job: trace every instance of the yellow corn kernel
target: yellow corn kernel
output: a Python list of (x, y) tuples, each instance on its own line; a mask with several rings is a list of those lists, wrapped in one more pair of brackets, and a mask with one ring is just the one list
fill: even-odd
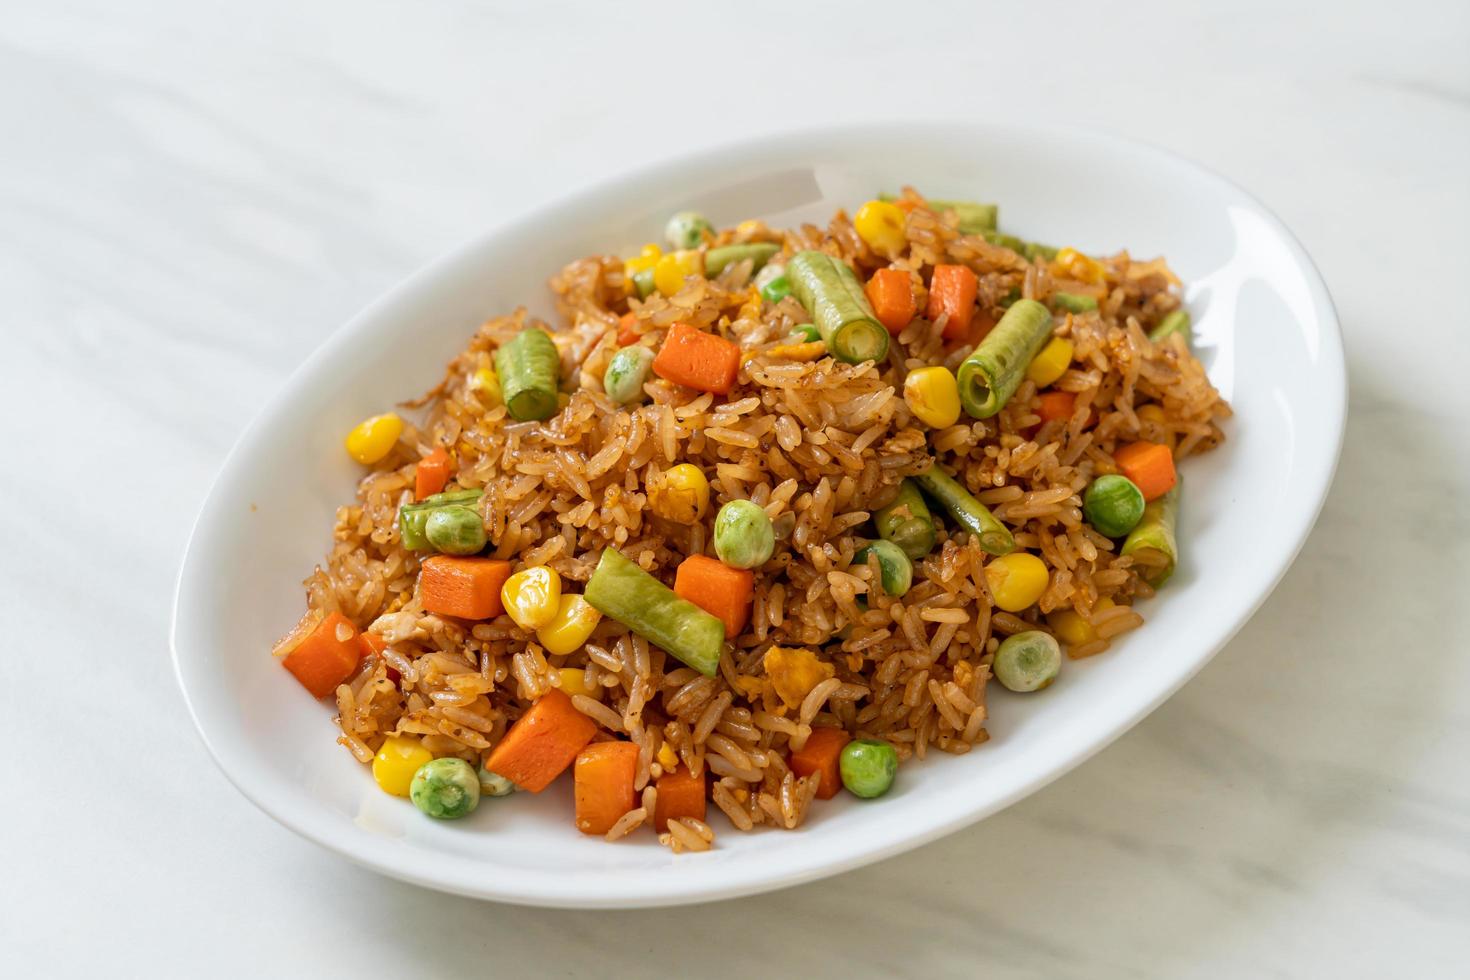
[[(1066, 608), (1049, 613), (1046, 618), (1049, 625), (1060, 641), (1069, 646), (1079, 646), (1095, 641), (1097, 635), (1091, 624), (1072, 608)], [(1110, 598), (1101, 598), (1094, 605), (1094, 612), (1111, 608), (1115, 605)]]
[(492, 367), (481, 367), (471, 375), (469, 385), (480, 401), (488, 407), (500, 406), (503, 402), (503, 397), (498, 377)]
[(658, 245), (650, 243), (643, 246), (639, 256), (626, 260), (624, 264), (625, 276), (630, 279), (636, 273), (652, 269), (663, 255), (662, 250)]
[(660, 257), (654, 266), (654, 284), (660, 294), (667, 297), (676, 294), (682, 288), (687, 277), (700, 274), (702, 260), (698, 251), (681, 250)]
[(860, 237), (877, 252), (890, 256), (895, 255), (902, 250), (907, 241), (905, 231), (906, 217), (903, 211), (895, 205), (887, 202), (873, 200), (864, 204), (857, 212), (853, 220), (854, 227)]
[(668, 742), (663, 742), (660, 746), (656, 757), (658, 762), (666, 772), (674, 770), (678, 766), (679, 760), (677, 753), (672, 748)]
[(1019, 612), (1031, 606), (1039, 599), (1049, 583), (1049, 574), (1046, 564), (1037, 556), (1023, 551), (992, 559), (985, 567), (985, 574), (995, 605), (1006, 612)]
[(690, 524), (704, 517), (709, 508), (710, 490), (707, 478), (697, 466), (685, 463), (674, 466), (664, 473), (660, 482), (649, 487), (650, 506), (659, 516), (683, 524)]
[(600, 621), (601, 613), (590, 605), (581, 595), (561, 595), (558, 609), (552, 621), (537, 631), (538, 640), (548, 653), (556, 655), (568, 655), (581, 648)]
[(1103, 284), (1106, 279), (1106, 269), (1100, 262), (1068, 246), (1059, 250), (1053, 262), (1053, 268), (1061, 275), (1080, 281), (1093, 284)]
[(740, 241), (745, 241), (767, 232), (767, 227), (764, 222), (756, 219), (747, 219), (736, 225), (735, 232), (736, 239)]
[(957, 423), (962, 409), (955, 375), (948, 369), (942, 366), (930, 366), (910, 372), (904, 383), (903, 396), (913, 414), (931, 428), (945, 428)]
[(563, 668), (558, 670), (561, 691), (570, 697), (580, 695), (595, 699), (599, 697), (600, 691), (588, 686), (585, 679), (585, 671), (581, 668)]
[(534, 566), (511, 575), (502, 587), (501, 598), (507, 614), (523, 629), (534, 631), (552, 623), (560, 610), (561, 582), (559, 574), (547, 566)]
[(1040, 389), (1055, 383), (1066, 371), (1070, 366), (1074, 349), (1073, 344), (1065, 338), (1053, 337), (1033, 359), (1027, 369), (1027, 377)]
[(371, 465), (386, 457), (397, 442), (404, 429), (404, 423), (398, 415), (391, 412), (366, 419), (351, 430), (345, 440), (346, 450), (353, 459), (365, 465)]
[(433, 759), (433, 755), (415, 739), (391, 735), (383, 744), (375, 756), (372, 765), (373, 776), (380, 788), (392, 795), (408, 798), (411, 781), (419, 768)]

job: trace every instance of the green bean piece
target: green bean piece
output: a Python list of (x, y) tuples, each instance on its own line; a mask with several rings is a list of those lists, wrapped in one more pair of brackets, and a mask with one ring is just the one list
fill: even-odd
[(932, 516), (917, 485), (910, 479), (904, 479), (893, 501), (874, 513), (874, 522), (880, 539), (894, 543), (912, 560), (919, 560), (932, 550), (935, 542), (935, 531)]
[(429, 550), (432, 546), (427, 534), (427, 523), (433, 512), (440, 508), (453, 505), (461, 505), (468, 508), (475, 508), (483, 493), (479, 488), (437, 493), (422, 501), (401, 505), (398, 520), (401, 545), (411, 551)]
[(1120, 551), (1123, 556), (1134, 556), (1142, 569), (1143, 578), (1154, 588), (1162, 586), (1172, 575), (1176, 567), (1178, 555), (1176, 531), (1180, 487), (1177, 485), (1167, 493), (1146, 505), (1142, 518), (1128, 535)]
[(787, 274), (791, 281), (792, 292), (812, 317), (831, 356), (850, 364), (882, 360), (888, 355), (889, 333), (877, 319), (853, 270), (843, 262), (818, 251), (802, 251), (787, 262)]
[(614, 403), (625, 404), (642, 400), (645, 394), (643, 386), (647, 380), (655, 355), (649, 348), (636, 344), (619, 349), (609, 361), (603, 380), (605, 392)]
[(435, 819), (455, 819), (469, 814), (477, 808), (481, 793), (481, 783), (475, 769), (462, 759), (447, 757), (427, 762), (416, 771), (410, 783), (410, 799), (420, 811)]
[(675, 593), (653, 576), (612, 548), (605, 548), (596, 569), (584, 589), (584, 599), (594, 607), (705, 676), (714, 677), (725, 639), (723, 622)]
[(490, 771), (482, 766), (478, 771), (478, 778), (482, 796), (497, 797), (505, 797), (515, 792), (517, 788), (510, 779)]
[(898, 754), (890, 742), (874, 739), (860, 739), (849, 742), (839, 755), (839, 771), (844, 787), (860, 798), (867, 799), (881, 797), (889, 791), (895, 779), (898, 767)]
[(716, 552), (721, 561), (732, 568), (747, 569), (758, 567), (770, 559), (774, 549), (774, 532), (771, 520), (763, 508), (749, 500), (731, 500), (721, 507), (714, 522), (713, 539)]
[(1029, 260), (1040, 258), (1050, 261), (1056, 258), (1059, 248), (1034, 242), (1023, 242), (1022, 254)]
[(1145, 511), (1145, 502), (1141, 490), (1127, 477), (1117, 474), (1106, 474), (1095, 479), (1088, 487), (1084, 495), (1083, 505), (1084, 515), (1095, 530), (1107, 537), (1116, 538), (1128, 535), (1140, 521)]
[(727, 267), (748, 259), (752, 261), (754, 270), (759, 270), (782, 249), (779, 244), (766, 242), (749, 243), (728, 245), (709, 249), (704, 255), (704, 274), (706, 278), (715, 278)]
[(519, 421), (544, 420), (556, 412), (560, 357), (558, 350), (549, 335), (539, 328), (531, 327), (523, 330), (510, 341), (497, 349), (494, 356), (496, 372), (501, 385), (504, 402), (511, 417)]
[(665, 238), (673, 249), (692, 249), (697, 247), (704, 241), (704, 233), (712, 228), (710, 222), (700, 213), (690, 210), (678, 212), (671, 216), (665, 227)]
[(654, 269), (651, 267), (634, 273), (632, 280), (637, 294), (640, 299), (646, 299), (655, 291)]
[(977, 419), (989, 418), (998, 413), (1020, 385), (1032, 360), (1045, 344), (1052, 331), (1052, 313), (1036, 300), (1022, 299), (1012, 305), (974, 351), (961, 364), (957, 374), (961, 400), (968, 414)]
[(1179, 333), (1183, 335), (1187, 346), (1192, 345), (1192, 323), (1190, 315), (1186, 310), (1181, 308), (1172, 311), (1163, 318), (1148, 335), (1150, 340), (1155, 343), (1159, 343), (1172, 334)]
[[(987, 231), (994, 231), (997, 226), (998, 214), (998, 204), (927, 198), (926, 201), (930, 210), (938, 214), (950, 211), (956, 212), (960, 219), (959, 232), (966, 235), (981, 234)], [(879, 200), (890, 203), (899, 200), (897, 195), (884, 193), (879, 195)]]
[(866, 565), (870, 554), (878, 561), (880, 583), (884, 592), (891, 596), (897, 597), (905, 595), (912, 585), (913, 565), (907, 554), (894, 542), (879, 539), (866, 545), (854, 554), (850, 565), (857, 566)]
[(1078, 314), (1098, 309), (1098, 300), (1093, 296), (1057, 291), (1051, 295), (1052, 304), (1056, 307), (1074, 314)]
[(961, 484), (934, 464), (929, 469), (914, 478), (924, 490), (937, 500), (960, 525), (977, 537), (983, 551), (996, 556), (1008, 554), (1016, 548), (1014, 538), (1010, 530), (1001, 522)]
[(461, 505), (449, 505), (430, 511), (425, 526), (425, 534), (429, 544), (439, 552), (452, 555), (473, 555), (484, 549), (487, 540), (481, 515), (477, 510)]
[(940, 200), (928, 199), (929, 208), (937, 213), (953, 211), (959, 216), (958, 230), (965, 235), (982, 234), (986, 231), (993, 231), (997, 228), (998, 205), (961, 201)]
[(997, 680), (1009, 690), (1020, 693), (1035, 692), (1048, 686), (1055, 680), (1061, 665), (1061, 649), (1056, 639), (1044, 631), (1030, 630), (1011, 635), (1002, 642), (996, 652), (992, 665), (992, 670)]

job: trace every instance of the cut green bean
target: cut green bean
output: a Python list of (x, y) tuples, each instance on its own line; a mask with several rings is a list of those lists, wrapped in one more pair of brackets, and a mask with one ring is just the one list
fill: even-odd
[(912, 583), (913, 565), (907, 554), (895, 543), (885, 540), (878, 540), (868, 544), (854, 554), (851, 564), (856, 567), (866, 565), (869, 555), (876, 557), (879, 567), (880, 584), (884, 592), (891, 596), (898, 597), (907, 593)]
[(723, 621), (679, 596), (653, 576), (612, 548), (606, 548), (584, 591), (584, 599), (594, 607), (705, 676), (715, 676), (725, 638)]
[(1146, 505), (1142, 518), (1128, 535), (1121, 549), (1121, 555), (1134, 557), (1140, 566), (1144, 580), (1157, 589), (1170, 578), (1176, 567), (1178, 554), (1176, 531), (1180, 487), (1177, 485), (1167, 493)]
[(1186, 310), (1179, 308), (1167, 314), (1149, 334), (1150, 341), (1157, 343), (1175, 333), (1183, 334), (1187, 346), (1192, 343), (1192, 323), (1190, 315)]
[(821, 334), (814, 324), (806, 323), (796, 325), (789, 336), (793, 343), (809, 343), (823, 340)]
[(1011, 531), (1001, 522), (961, 484), (934, 464), (929, 469), (914, 478), (925, 491), (943, 506), (946, 510), (963, 528), (976, 536), (983, 550), (992, 555), (1006, 555), (1015, 549), (1015, 542)]
[(497, 376), (500, 382), (504, 402), (511, 417), (519, 421), (544, 420), (554, 414), (557, 408), (557, 393), (560, 368), (560, 355), (550, 336), (539, 328), (531, 327), (523, 330), (510, 341), (497, 349), (494, 356)]
[(603, 378), (604, 390), (610, 399), (619, 404), (626, 404), (641, 400), (645, 393), (643, 387), (648, 378), (655, 355), (649, 348), (635, 344), (620, 349), (610, 359)]
[(753, 262), (753, 270), (758, 271), (774, 256), (780, 251), (781, 246), (775, 243), (757, 242), (753, 243), (735, 244), (708, 249), (704, 257), (704, 273), (707, 278), (715, 278), (727, 267), (748, 259)]
[(991, 244), (1007, 248), (1030, 260), (1040, 257), (1049, 261), (1055, 257), (1058, 250), (1053, 247), (1034, 242), (1030, 242), (1009, 234), (993, 230), (981, 232), (982, 237)]
[(882, 361), (888, 354), (889, 332), (877, 319), (853, 270), (843, 262), (818, 251), (802, 251), (787, 262), (787, 273), (792, 285), (792, 292), (812, 317), (829, 351), (836, 359), (853, 364), (869, 361)]
[(401, 545), (411, 551), (430, 550), (433, 546), (427, 534), (428, 519), (436, 510), (451, 506), (460, 506), (471, 509), (476, 509), (483, 491), (479, 489), (467, 489), (434, 494), (422, 501), (402, 505), (399, 510), (398, 521)]
[(1051, 294), (1052, 306), (1074, 314), (1078, 314), (1098, 309), (1098, 300), (1093, 296), (1058, 291)]
[(961, 364), (957, 374), (961, 400), (967, 412), (974, 418), (985, 419), (998, 413), (1020, 385), (1032, 360), (1045, 344), (1052, 331), (1052, 313), (1036, 300), (1022, 299), (1012, 305), (974, 351)]
[(981, 234), (986, 231), (993, 231), (997, 228), (998, 206), (994, 204), (928, 199), (929, 208), (937, 213), (954, 211), (959, 219), (958, 231), (965, 235)]
[[(967, 201), (926, 198), (926, 202), (931, 210), (939, 214), (950, 211), (955, 211), (960, 220), (959, 231), (965, 235), (981, 234), (987, 231), (994, 231), (997, 226), (998, 212), (998, 205), (990, 203), (980, 203)], [(886, 194), (879, 194), (879, 200), (891, 203), (898, 200), (898, 195)]]
[(478, 510), (462, 505), (446, 505), (430, 511), (425, 526), (425, 535), (430, 545), (440, 553), (454, 555), (473, 555), (483, 550), (487, 542), (482, 518)]
[(1020, 693), (1035, 692), (1048, 686), (1055, 680), (1061, 665), (1061, 651), (1057, 640), (1048, 633), (1038, 630), (1028, 630), (1011, 635), (1002, 642), (996, 652), (992, 665), (994, 677), (1009, 690)]
[(911, 479), (904, 479), (893, 501), (874, 513), (874, 522), (880, 539), (894, 543), (912, 560), (918, 560), (931, 552), (935, 542), (935, 531), (932, 516), (917, 485)]

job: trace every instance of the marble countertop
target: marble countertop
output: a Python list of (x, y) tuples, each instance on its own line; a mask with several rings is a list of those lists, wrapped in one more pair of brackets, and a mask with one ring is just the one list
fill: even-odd
[[(979, 4), (694, 6), (258, 1), (247, 5), (51, 0), (7, 5), (0, 23), (0, 330), (8, 472), (0, 481), (0, 610), (10, 625), (0, 820), (0, 947), (15, 976), (666, 975), (751, 973), (1034, 977), (1451, 976), (1470, 958), (1470, 620), (1470, 460), (1462, 424), (1470, 415), (1470, 328), (1454, 297), (1470, 268), (1470, 6), (1451, 2), (1205, 5)], [(237, 794), (204, 754), (175, 684), (166, 639), (175, 575), (194, 513), (231, 442), (303, 356), (356, 310), (432, 256), (540, 201), (661, 156), (768, 130), (916, 114), (926, 117), (1028, 116), (1103, 128), (1163, 145), (1229, 175), (1274, 208), (1315, 257), (1340, 309), (1350, 363), (1351, 411), (1338, 479), (1304, 552), (1257, 616), (1192, 683), (1115, 745), (1036, 795), (946, 840), (831, 881), (715, 905), (649, 912), (582, 913), (513, 908), (442, 896), (362, 871), (282, 829)], [(704, 67), (748, 65), (710, 81)]]

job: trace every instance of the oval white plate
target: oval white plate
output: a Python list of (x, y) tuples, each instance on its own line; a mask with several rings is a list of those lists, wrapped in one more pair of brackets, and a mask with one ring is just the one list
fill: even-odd
[[(1275, 217), (1234, 185), (1165, 152), (1099, 134), (1027, 127), (920, 125), (793, 134), (749, 142), (622, 176), (527, 216), (433, 263), (334, 334), (292, 377), (230, 453), (198, 520), (180, 573), (172, 635), (177, 673), (200, 733), (227, 776), (262, 809), (300, 834), (376, 870), (433, 888), (510, 902), (579, 907), (650, 906), (737, 896), (813, 879), (900, 853), (995, 812), (1074, 767), (1130, 727), (1192, 676), (1244, 623), (1281, 577), (1312, 525), (1336, 467), (1344, 419), (1345, 385), (1340, 333), (1327, 291), (1303, 250)], [(613, 846), (574, 832), (567, 778), (545, 793), (488, 801), (466, 821), (436, 822), (383, 793), (335, 741), (330, 708), (309, 698), (268, 652), (304, 609), (300, 582), (330, 545), (334, 508), (350, 497), (360, 472), (341, 449), (341, 436), (358, 420), (429, 388), (483, 318), (524, 304), (551, 318), (546, 278), (572, 258), (597, 253), (629, 253), (659, 235), (666, 214), (694, 206), (720, 226), (757, 216), (779, 225), (815, 220), (907, 183), (935, 196), (999, 201), (1003, 228), (1024, 237), (1101, 252), (1165, 255), (1187, 284), (1200, 355), (1236, 412), (1222, 449), (1184, 463), (1180, 570), (1159, 598), (1141, 607), (1149, 622), (1105, 655), (1065, 665), (1059, 682), (1042, 694), (1020, 698), (991, 685), (991, 741), (968, 755), (905, 765), (890, 796), (868, 803), (840, 794), (798, 831), (741, 834), (720, 820), (714, 851), (675, 857), (646, 833)]]

